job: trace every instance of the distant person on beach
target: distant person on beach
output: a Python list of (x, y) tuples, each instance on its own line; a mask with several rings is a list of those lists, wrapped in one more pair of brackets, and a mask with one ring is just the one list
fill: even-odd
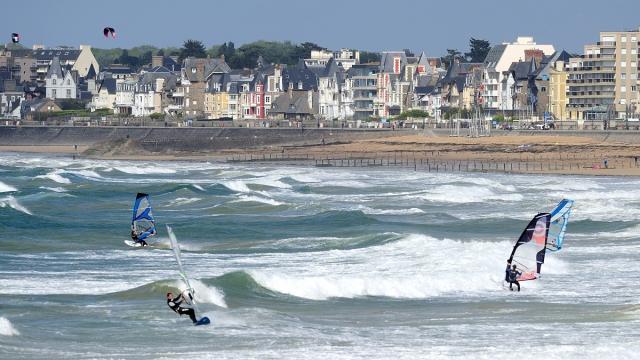
[(193, 323), (197, 322), (194, 309), (190, 308), (182, 307), (180, 306), (184, 299), (181, 293), (177, 297), (173, 297), (173, 292), (168, 292), (166, 296), (167, 298), (167, 305), (175, 312), (181, 316), (186, 313), (189, 316)]
[(522, 274), (521, 272), (517, 270), (516, 265), (512, 265), (512, 269), (510, 270), (508, 276), (509, 288), (512, 292), (513, 290), (513, 284), (517, 284), (518, 292), (520, 291), (520, 285), (518, 281), (517, 280), (518, 276)]
[(608, 161), (606, 158), (604, 161), (604, 166), (607, 170), (608, 168)]

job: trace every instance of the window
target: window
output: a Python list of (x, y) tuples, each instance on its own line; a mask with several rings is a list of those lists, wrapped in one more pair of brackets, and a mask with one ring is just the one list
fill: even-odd
[(626, 86), (621, 86), (620, 89), (621, 92), (626, 92)]
[(52, 85), (57, 85), (57, 81), (54, 77), (52, 80)]
[(636, 42), (637, 41), (637, 37), (636, 36), (632, 36), (631, 39), (632, 42)]
[(621, 67), (626, 67), (627, 65), (628, 64), (624, 61), (623, 61), (619, 64), (621, 64)]
[(67, 85), (70, 85), (70, 79), (67, 79)]
[(197, 70), (196, 69), (194, 66), (192, 69), (191, 67), (191, 71), (194, 75), (195, 74)]
[(624, 43), (628, 42), (627, 41), (627, 37), (626, 36), (622, 36), (621, 38), (621, 42)]
[(626, 80), (626, 73), (622, 73), (621, 76), (621, 80)]
[(265, 103), (270, 103), (271, 101), (271, 97), (269, 96), (265, 96)]
[(638, 86), (635, 85), (631, 86), (631, 90), (632, 92), (636, 92), (637, 91), (637, 87)]
[(197, 105), (197, 101), (195, 100), (193, 100), (193, 105), (196, 106)]
[(66, 91), (66, 96), (67, 98), (71, 98), (71, 91), (72, 90), (68, 89)]
[(623, 49), (625, 48), (621, 49), (621, 53), (622, 55), (626, 55), (627, 53), (627, 49)]
[(53, 89), (52, 92), (52, 98), (56, 98), (57, 93), (56, 95), (56, 89)]

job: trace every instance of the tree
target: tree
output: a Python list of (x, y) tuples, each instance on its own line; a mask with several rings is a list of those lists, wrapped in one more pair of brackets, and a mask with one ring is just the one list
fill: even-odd
[(158, 56), (164, 56), (165, 54), (164, 49), (159, 49), (156, 54)]
[(206, 51), (205, 47), (203, 43), (199, 41), (190, 39), (184, 42), (183, 46), (180, 50), (180, 54), (179, 57), (180, 61), (184, 60), (185, 58), (190, 57), (202, 58), (206, 57)]
[(448, 68), (450, 64), (454, 62), (456, 60), (463, 60), (461, 52), (455, 49), (447, 49), (447, 55), (441, 58), (442, 61), (447, 68)]
[(381, 58), (380, 53), (374, 52), (373, 52), (364, 51), (360, 52), (360, 63), (367, 64), (365, 63), (375, 62), (379, 62)]
[(469, 52), (465, 53), (465, 57), (468, 62), (479, 63), (484, 61), (491, 47), (489, 41), (484, 40), (480, 39), (476, 39), (472, 37), (469, 42), (470, 50)]

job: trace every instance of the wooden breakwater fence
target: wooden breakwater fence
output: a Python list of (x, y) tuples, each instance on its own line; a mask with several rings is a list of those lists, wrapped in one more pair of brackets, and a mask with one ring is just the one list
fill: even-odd
[(475, 159), (461, 160), (447, 159), (438, 151), (431, 152), (402, 152), (386, 154), (376, 153), (359, 154), (355, 153), (335, 154), (328, 155), (308, 153), (304, 154), (296, 153), (250, 153), (227, 156), (226, 161), (230, 163), (279, 163), (291, 165), (306, 165), (320, 167), (396, 167), (431, 172), (490, 172), (513, 173), (584, 173), (590, 171), (613, 169), (630, 169), (640, 167), (640, 157), (621, 156), (617, 157), (607, 154), (595, 153), (573, 154), (527, 154), (523, 154), (517, 159), (500, 160), (496, 159)]

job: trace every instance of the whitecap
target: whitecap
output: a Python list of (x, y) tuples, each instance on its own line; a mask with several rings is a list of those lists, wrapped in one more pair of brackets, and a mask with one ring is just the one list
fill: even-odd
[(0, 181), (0, 193), (7, 192), (14, 192), (18, 189), (10, 185), (8, 185)]
[(275, 206), (284, 205), (285, 203), (269, 198), (265, 198), (257, 196), (243, 195), (241, 195), (238, 200), (231, 201), (234, 202), (253, 202), (266, 204)]
[(20, 204), (15, 197), (11, 196), (6, 196), (8, 197), (0, 198), (0, 207), (4, 208), (4, 207), (8, 206), (16, 210), (29, 215), (33, 215), (28, 209)]
[(119, 166), (114, 169), (124, 173), (137, 175), (150, 174), (174, 174), (177, 172), (175, 169), (171, 169), (166, 167), (146, 167), (124, 166)]
[(68, 179), (60, 175), (63, 172), (60, 170), (55, 170), (55, 171), (48, 173), (45, 175), (40, 175), (35, 177), (35, 178), (40, 179), (48, 179), (61, 184), (71, 184), (71, 180)]
[(0, 335), (7, 336), (15, 336), (20, 335), (20, 332), (16, 329), (15, 328), (9, 320), (4, 317), (0, 317)]

